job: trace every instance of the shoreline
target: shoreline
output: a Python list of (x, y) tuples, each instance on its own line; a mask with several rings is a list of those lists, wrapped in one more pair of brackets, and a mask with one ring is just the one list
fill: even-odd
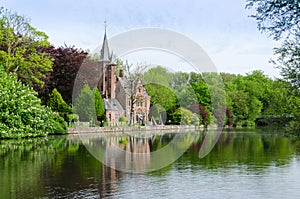
[(202, 130), (206, 129), (202, 126), (198, 126), (180, 125), (167, 125), (163, 126), (143, 126), (137, 127), (133, 126), (115, 127), (78, 127), (68, 128), (68, 134), (72, 134), (89, 133), (127, 133), (138, 132), (157, 131), (169, 131), (188, 130)]
[(178, 125), (168, 125), (166, 126), (150, 126), (132, 127), (128, 126), (124, 127), (89, 127), (72, 128), (73, 131), (68, 133), (68, 137), (72, 139), (79, 139), (77, 138), (84, 139), (95, 138), (111, 136), (129, 136), (127, 135), (141, 137), (145, 138), (146, 137), (150, 137), (154, 135), (160, 135), (168, 133), (171, 134), (175, 134), (188, 133), (192, 131), (206, 130), (204, 129), (206, 128), (198, 126)]

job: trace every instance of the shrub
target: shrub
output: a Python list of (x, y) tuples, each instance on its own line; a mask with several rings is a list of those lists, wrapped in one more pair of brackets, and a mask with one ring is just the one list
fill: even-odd
[(125, 116), (120, 116), (119, 121), (122, 122), (128, 122), (128, 118)]
[(193, 121), (194, 122), (195, 122), (194, 115), (190, 110), (189, 110), (181, 107), (177, 109), (173, 114), (173, 118), (177, 119), (176, 120), (176, 122), (178, 122), (182, 125), (191, 125)]
[(0, 67), (0, 138), (16, 138), (29, 137), (46, 136), (47, 134), (62, 133), (66, 133), (67, 129), (64, 123), (62, 118), (55, 114), (48, 108), (41, 105), (41, 100), (37, 97), (37, 93), (30, 87), (23, 85), (19, 82), (17, 80), (16, 76), (11, 74), (6, 74)]
[(51, 94), (49, 96), (49, 100), (48, 105), (51, 109), (52, 110), (56, 112), (63, 113), (67, 113), (71, 112), (71, 108), (70, 107), (63, 99), (61, 95), (57, 90), (56, 88), (54, 89), (53, 89)]

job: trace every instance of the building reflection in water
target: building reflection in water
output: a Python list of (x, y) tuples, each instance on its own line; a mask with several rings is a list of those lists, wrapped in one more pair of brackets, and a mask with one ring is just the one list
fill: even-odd
[(143, 134), (135, 135), (108, 136), (104, 136), (100, 134), (92, 135), (92, 137), (85, 136), (81, 138), (83, 143), (91, 154), (105, 165), (107, 166), (123, 172), (140, 173), (157, 170), (167, 166), (178, 159), (190, 146), (194, 142), (199, 138), (199, 133), (194, 132), (192, 133), (187, 132), (185, 133), (161, 134), (161, 135), (154, 134), (146, 137)]
[(150, 153), (150, 147), (149, 138), (139, 138), (130, 136), (125, 142), (121, 142), (116, 138), (112, 138), (108, 141), (107, 141), (105, 153), (104, 164), (113, 168), (118, 168), (123, 170), (121, 171), (131, 171), (133, 170), (137, 172), (142, 172), (145, 170), (145, 166), (149, 165), (151, 160)]
[[(99, 185), (99, 192), (102, 197), (111, 196), (118, 191), (118, 180), (123, 173), (115, 169), (119, 167), (117, 164), (121, 161), (124, 161), (120, 164), (125, 166), (125, 168), (130, 168), (134, 167), (138, 171), (143, 171), (145, 165), (148, 165), (150, 162), (150, 139), (146, 138), (126, 137), (126, 141), (124, 141), (124, 137), (121, 138), (117, 137), (110, 137), (105, 139), (105, 142), (99, 142), (105, 145), (105, 151), (103, 159), (104, 164), (101, 170), (102, 174), (101, 175), (101, 182)], [(125, 153), (120, 152), (124, 149)]]
[(93, 133), (89, 135), (85, 134), (80, 136), (82, 142), (90, 153), (103, 164), (99, 172), (100, 181), (98, 189), (101, 197), (112, 196), (119, 191), (120, 187), (119, 184), (124, 174), (123, 172), (140, 173), (157, 170), (169, 165), (178, 159), (188, 149), (196, 144), (196, 150), (201, 151), (205, 154), (208, 154), (220, 137), (220, 141), (229, 141), (222, 136), (220, 131), (198, 132), (193, 131), (193, 132), (157, 134), (148, 135), (138, 134), (134, 135), (118, 134), (113, 135)]

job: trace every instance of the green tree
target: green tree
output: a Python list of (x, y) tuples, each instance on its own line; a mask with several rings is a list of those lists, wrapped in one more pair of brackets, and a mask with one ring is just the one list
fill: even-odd
[(178, 101), (176, 95), (174, 91), (168, 87), (156, 84), (149, 84), (145, 86), (147, 90), (147, 91), (151, 97), (150, 102), (152, 106), (155, 105), (159, 105), (163, 107), (166, 111), (168, 111), (174, 108), (179, 106)]
[(177, 90), (175, 90), (178, 101), (181, 107), (187, 108), (194, 104), (198, 102), (198, 99), (194, 90), (191, 85), (183, 85)]
[(16, 138), (29, 137), (46, 136), (47, 134), (66, 133), (67, 129), (62, 118), (55, 114), (49, 109), (41, 105), (41, 101), (37, 96), (37, 94), (31, 87), (25, 86), (20, 82), (18, 82), (16, 76), (12, 74), (6, 74), (3, 69), (0, 68), (0, 138)]
[(97, 118), (99, 118), (103, 116), (105, 112), (103, 98), (102, 100), (102, 96), (101, 96), (99, 91), (98, 88), (95, 87), (93, 90), (94, 91), (95, 99), (95, 104), (96, 114)]
[(264, 103), (264, 109), (262, 114), (267, 115), (278, 115), (287, 114), (291, 110), (289, 98), (290, 98), (290, 89), (291, 85), (288, 83), (281, 80), (275, 80), (273, 81), (272, 81), (270, 90), (266, 93), (265, 98), (263, 101)]
[(171, 77), (172, 74), (165, 68), (161, 66), (156, 66), (158, 67), (151, 68), (143, 74), (143, 83), (146, 84), (157, 84), (162, 85), (166, 87), (170, 87)]
[(300, 89), (300, 28), (299, 24), (300, 18), (300, 5), (298, 0), (247, 0), (246, 8), (251, 9), (255, 9), (256, 13), (250, 16), (256, 19), (258, 25), (258, 29), (269, 34), (269, 36), (272, 36), (274, 40), (283, 40), (282, 46), (275, 48), (275, 54), (278, 58), (273, 63), (277, 65), (277, 67), (281, 69), (281, 73), (285, 79), (293, 84), (296, 88)]
[(262, 107), (263, 105), (261, 101), (259, 100), (254, 96), (248, 96), (248, 106), (249, 110), (248, 115), (248, 119), (246, 125), (249, 126), (255, 126), (255, 120), (260, 116)]
[[(256, 13), (251, 17), (255, 18), (258, 24), (258, 29), (263, 32), (267, 32), (275, 41), (283, 40), (281, 47), (276, 47), (274, 53), (278, 59), (271, 61), (281, 70), (281, 74), (286, 81), (290, 82), (295, 89), (294, 94), (296, 98), (296, 102), (300, 95), (300, 27), (299, 23), (300, 19), (300, 5), (298, 0), (247, 0), (246, 8), (251, 9), (255, 9)], [(300, 116), (299, 118), (300, 107), (297, 107), (296, 110), (297, 114), (294, 115), (295, 119), (294, 123), (299, 123)], [(294, 130), (299, 132), (300, 131), (297, 125), (292, 125), (295, 126)]]
[(69, 121), (68, 114), (72, 113), (71, 112), (71, 108), (63, 99), (60, 93), (56, 89), (53, 89), (51, 94), (49, 96), (48, 106), (50, 107), (52, 111), (59, 113), (59, 114), (69, 125)]
[(249, 113), (249, 109), (247, 105), (247, 94), (241, 91), (229, 91), (228, 94), (232, 102), (233, 113), (234, 117), (234, 124), (239, 126), (243, 124), (247, 119), (247, 117)]
[(147, 84), (145, 86), (147, 90), (147, 91), (151, 97), (150, 99), (151, 107), (153, 107), (150, 114), (151, 115), (157, 118), (160, 114), (162, 112), (166, 112), (167, 114), (167, 119), (172, 121), (176, 123), (181, 122), (175, 119), (177, 118), (173, 118), (173, 113), (179, 106), (178, 99), (175, 92), (170, 87), (166, 87), (162, 85), (158, 84)]
[(51, 109), (56, 112), (63, 113), (67, 113), (71, 112), (70, 106), (64, 101), (61, 95), (57, 90), (56, 88), (54, 89), (53, 89), (51, 94), (49, 96), (49, 100), (48, 104)]
[(256, 70), (249, 73), (247, 73), (246, 76), (243, 77), (243, 90), (248, 93), (252, 96), (254, 96), (258, 99), (262, 101), (265, 97), (265, 94), (269, 92), (271, 88), (272, 82), (272, 80), (268, 77), (261, 71), (260, 70)]
[[(264, 97), (266, 87), (264, 82), (266, 77), (259, 72), (255, 72), (249, 74), (245, 76), (238, 75), (233, 83), (237, 85), (236, 86), (237, 92), (233, 92), (231, 95), (232, 102), (235, 103), (233, 112), (236, 117), (237, 121), (236, 122), (243, 124), (241, 125), (253, 126), (255, 121), (260, 115), (263, 105), (261, 101)], [(243, 114), (241, 107), (245, 108), (245, 112)], [(241, 98), (242, 99), (238, 99), (240, 94)], [(238, 113), (237, 115), (234, 113)]]
[(35, 84), (42, 86), (44, 81), (40, 80), (45, 77), (45, 72), (50, 71), (52, 67), (52, 58), (40, 49), (49, 46), (48, 37), (45, 33), (37, 30), (29, 24), (29, 20), (25, 17), (12, 12), (2, 7), (0, 10), (0, 62), (4, 67), (6, 73), (16, 73), (21, 81), (26, 84), (31, 86)]
[(79, 115), (79, 120), (85, 122), (96, 121), (96, 117), (95, 100), (95, 95), (94, 93), (86, 83), (81, 90), (79, 95), (74, 101), (74, 107), (73, 105), (74, 113), (78, 115)]
[(178, 122), (179, 124), (184, 125), (199, 124), (199, 120), (197, 120), (198, 118), (195, 119), (195, 115), (189, 110), (182, 107), (181, 107), (177, 109), (172, 113), (174, 120)]
[(293, 86), (299, 90), (300, 88), (300, 35), (299, 38), (295, 39), (295, 41), (284, 41), (284, 42), (281, 47), (275, 48), (275, 53), (278, 57), (276, 61), (272, 61), (277, 67), (281, 69), (281, 75), (283, 76), (286, 81), (290, 82)]
[(211, 111), (211, 99), (208, 86), (204, 81), (200, 79), (196, 82), (192, 82), (191, 85), (193, 89), (198, 100), (198, 103), (202, 104), (207, 110)]
[(176, 95), (178, 99), (178, 101), (181, 107), (188, 108), (192, 105), (197, 103), (198, 101), (194, 90), (190, 83), (191, 76), (192, 75), (187, 73), (181, 72), (177, 72), (172, 74), (171, 88), (176, 92)]

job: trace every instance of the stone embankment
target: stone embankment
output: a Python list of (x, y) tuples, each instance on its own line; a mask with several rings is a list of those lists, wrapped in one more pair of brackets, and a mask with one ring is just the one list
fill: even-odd
[(203, 127), (202, 126), (198, 126), (178, 125), (166, 125), (164, 126), (143, 126), (137, 127), (133, 126), (119, 127), (81, 127), (69, 128), (69, 134), (88, 133), (111, 133), (109, 132), (118, 133), (128, 133), (133, 132), (152, 131), (172, 131), (191, 130), (196, 130), (203, 129)]

